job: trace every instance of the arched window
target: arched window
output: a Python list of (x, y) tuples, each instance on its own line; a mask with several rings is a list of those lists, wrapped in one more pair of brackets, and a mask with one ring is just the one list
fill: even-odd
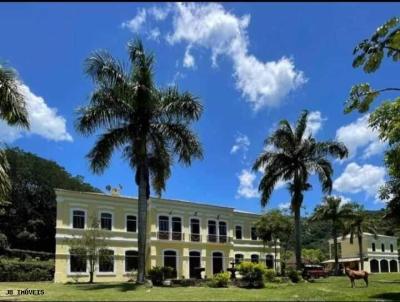
[(393, 253), (394, 249), (393, 244), (390, 244), (390, 252)]
[(132, 215), (127, 215), (126, 218), (126, 228), (127, 232), (136, 232), (137, 228), (136, 220), (136, 216)]
[(252, 227), (251, 230), (251, 240), (257, 240), (257, 234), (256, 227)]
[(87, 269), (87, 260), (86, 253), (84, 249), (71, 249), (70, 252), (70, 272), (73, 273), (85, 273)]
[(189, 276), (190, 278), (201, 279), (201, 255), (199, 251), (190, 251), (189, 254)]
[(375, 243), (372, 243), (372, 251), (375, 252), (376, 251), (376, 247)]
[(169, 238), (169, 217), (167, 216), (159, 216), (159, 231), (158, 238), (168, 240)]
[(213, 263), (212, 269), (213, 275), (219, 273), (223, 271), (223, 254), (220, 252), (213, 252), (212, 255), (212, 265)]
[(136, 251), (126, 251), (125, 254), (125, 272), (131, 272), (138, 269), (138, 252)]
[(398, 261), (396, 260), (391, 260), (390, 263), (390, 272), (398, 272)]
[(388, 261), (384, 259), (380, 261), (381, 272), (389, 272), (389, 270)]
[(180, 217), (172, 217), (172, 240), (182, 240), (182, 222)]
[(381, 251), (384, 252), (385, 252), (385, 246), (382, 242), (381, 247)]
[(370, 262), (370, 269), (372, 273), (376, 273), (379, 272), (379, 264), (377, 260), (376, 259), (372, 259)]
[(241, 263), (244, 259), (244, 255), (242, 254), (235, 254), (235, 263), (236, 265)]
[(251, 257), (251, 262), (256, 263), (260, 262), (259, 261), (259, 255), (255, 254), (252, 254)]
[(266, 267), (269, 269), (273, 268), (274, 256), (272, 255), (266, 255)]
[(85, 212), (80, 210), (73, 210), (72, 219), (72, 227), (75, 228), (80, 229), (84, 229), (85, 225)]

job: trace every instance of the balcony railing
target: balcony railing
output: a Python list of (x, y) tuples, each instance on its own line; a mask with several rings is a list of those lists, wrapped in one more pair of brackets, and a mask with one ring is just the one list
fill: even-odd
[(179, 232), (160, 231), (157, 234), (157, 238), (160, 240), (171, 240), (180, 241), (184, 240), (184, 233), (180, 232)]
[(209, 234), (207, 238), (208, 243), (209, 242), (213, 242), (218, 243), (216, 242), (223, 243), (227, 243), (228, 241), (228, 236), (226, 235), (220, 235), (220, 236), (212, 234)]
[(201, 242), (201, 236), (200, 234), (192, 233), (190, 235), (190, 241), (193, 242)]

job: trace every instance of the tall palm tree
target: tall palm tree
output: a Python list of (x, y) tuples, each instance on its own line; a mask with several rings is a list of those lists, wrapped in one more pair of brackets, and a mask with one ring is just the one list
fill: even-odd
[(362, 205), (356, 203), (352, 203), (353, 211), (352, 218), (345, 224), (343, 234), (343, 240), (348, 235), (350, 235), (350, 242), (352, 245), (354, 241), (354, 237), (357, 237), (358, 244), (359, 250), (359, 258), (361, 269), (362, 270), (364, 269), (363, 244), (363, 236), (364, 232), (369, 232), (373, 234), (377, 239), (377, 228), (373, 220), (370, 219), (366, 214)]
[(263, 151), (256, 160), (253, 166), (253, 172), (262, 169), (264, 174), (260, 182), (258, 189), (261, 193), (261, 204), (264, 208), (268, 202), (276, 184), (281, 180), (289, 182), (289, 191), (291, 194), (291, 209), (294, 214), (295, 226), (295, 237), (296, 265), (297, 269), (301, 269), (301, 250), (300, 211), (303, 200), (303, 192), (311, 188), (311, 185), (308, 183), (309, 175), (315, 173), (319, 176), (319, 180), (322, 185), (322, 191), (326, 193), (330, 193), (332, 188), (332, 180), (331, 178), (333, 171), (331, 164), (327, 158), (329, 155), (338, 158), (343, 158), (347, 156), (348, 152), (344, 144), (334, 141), (318, 142), (306, 131), (307, 123), (308, 111), (303, 111), (294, 128), (290, 124), (287, 120), (282, 120), (279, 125), (278, 129), (269, 137), (264, 141), (265, 147)]
[[(24, 128), (29, 129), (28, 114), (24, 98), (19, 89), (19, 82), (16, 71), (11, 68), (0, 65), (0, 119), (5, 121), (9, 126), (18, 126)], [(8, 175), (9, 165), (4, 150), (0, 148), (0, 204), (4, 203), (11, 188), (11, 184)]]
[(77, 130), (85, 135), (89, 135), (100, 129), (104, 130), (87, 156), (90, 162), (91, 170), (95, 173), (101, 173), (109, 166), (112, 153), (116, 149), (122, 150), (123, 157), (127, 160), (131, 168), (135, 170), (135, 181), (138, 188), (138, 282), (144, 282), (145, 273), (147, 204), (150, 194), (150, 182), (156, 194), (160, 196), (166, 186), (166, 182), (171, 173), (171, 166), (175, 158), (181, 163), (189, 166), (194, 158), (202, 159), (202, 147), (196, 135), (190, 128), (191, 123), (199, 119), (203, 110), (202, 106), (196, 97), (187, 92), (181, 93), (174, 87), (160, 89), (154, 84), (153, 75), (154, 55), (146, 53), (140, 40), (128, 43), (128, 50), (130, 65), (127, 69), (116, 59), (106, 51), (95, 51), (85, 60), (85, 71), (92, 79), (95, 85), (95, 89), (91, 96), (89, 105), (79, 109), (76, 126)]
[(344, 228), (344, 224), (346, 220), (352, 218), (353, 212), (353, 208), (351, 204), (343, 204), (341, 198), (332, 196), (325, 196), (322, 204), (316, 207), (313, 214), (310, 219), (311, 222), (318, 221), (330, 221), (331, 225), (331, 236), (333, 237), (334, 245), (335, 271), (336, 276), (339, 272), (338, 249), (337, 242), (338, 232), (342, 232)]

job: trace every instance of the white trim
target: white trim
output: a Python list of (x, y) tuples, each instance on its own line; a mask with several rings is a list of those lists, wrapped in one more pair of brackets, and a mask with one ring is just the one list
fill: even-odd
[[(128, 233), (133, 233), (138, 233), (138, 217), (137, 213), (125, 213), (125, 218), (124, 231)], [(136, 227), (136, 231), (134, 232), (130, 231), (128, 232), (127, 229), (127, 217), (129, 216), (134, 216), (136, 217), (136, 221), (135, 223)]]
[[(115, 229), (114, 226), (114, 212), (107, 209), (99, 209), (98, 216), (99, 221), (100, 229), (107, 231), (113, 231)], [(104, 214), (111, 214), (111, 230), (105, 229), (104, 230), (101, 226), (101, 215)]]
[[(137, 238), (133, 238), (115, 237), (110, 237), (105, 239), (108, 241), (121, 241), (132, 242), (136, 242), (138, 241)], [(66, 239), (81, 238), (82, 236), (83, 235), (79, 235), (61, 234), (56, 234), (55, 238), (58, 239)], [(77, 230), (79, 229), (74, 229)]]
[(180, 263), (179, 258), (180, 258), (179, 251), (176, 249), (171, 248), (167, 248), (162, 250), (162, 265), (164, 268), (165, 264), (165, 252), (168, 251), (172, 251), (176, 253), (175, 256), (176, 257), (175, 259), (176, 265), (175, 263), (176, 268), (176, 272), (177, 274), (176, 279), (181, 279), (179, 278), (180, 274), (179, 263)]
[[(71, 209), (70, 207), (69, 224), (70, 229), (77, 230), (82, 230), (87, 228), (88, 226), (87, 221), (88, 223), (88, 210), (86, 209), (74, 207), (72, 207)], [(78, 228), (74, 228), (73, 225), (73, 212), (75, 211), (83, 211), (85, 215), (84, 216), (84, 228), (82, 229)]]

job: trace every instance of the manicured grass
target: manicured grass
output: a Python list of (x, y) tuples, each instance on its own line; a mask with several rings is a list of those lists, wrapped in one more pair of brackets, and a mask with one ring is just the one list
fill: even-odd
[[(282, 284), (268, 283), (264, 289), (240, 289), (235, 287), (225, 288), (192, 287), (178, 288), (154, 287), (150, 289), (129, 283), (79, 284), (56, 284), (48, 282), (6, 283), (0, 283), (0, 300), (50, 300), (54, 301), (61, 300), (101, 300), (105, 301), (142, 300), (180, 300), (184, 301), (241, 300), (339, 300), (400, 300), (400, 274), (375, 274), (370, 276), (370, 286), (366, 289), (364, 281), (356, 280), (356, 288), (350, 288), (350, 283), (347, 277), (330, 277), (326, 279), (321, 279), (314, 282), (294, 284)], [(28, 289), (43, 289), (46, 293), (41, 296), (35, 296), (5, 297), (6, 289)]]

